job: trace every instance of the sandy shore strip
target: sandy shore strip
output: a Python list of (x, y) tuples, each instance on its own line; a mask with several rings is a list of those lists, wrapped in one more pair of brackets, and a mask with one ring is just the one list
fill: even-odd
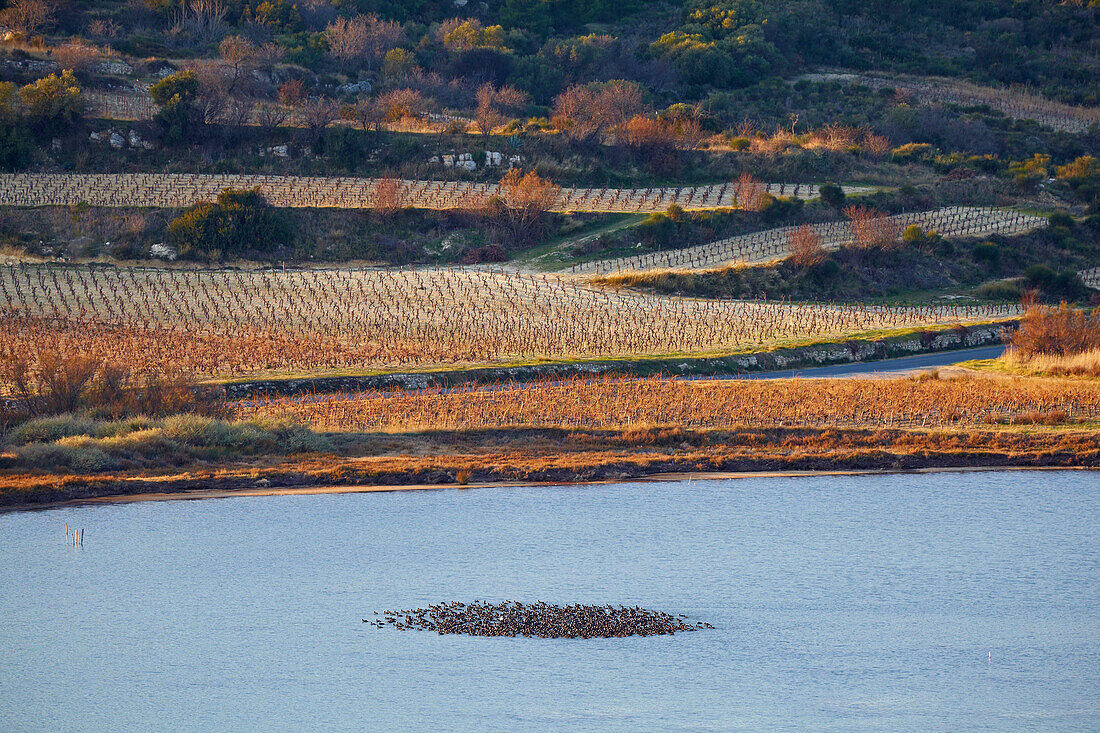
[(961, 466), (957, 467), (930, 467), (911, 469), (821, 470), (789, 471), (665, 473), (626, 479), (604, 479), (588, 481), (516, 482), (487, 482), (464, 484), (348, 485), (290, 487), (270, 487), (239, 489), (200, 489), (175, 492), (154, 492), (90, 497), (43, 503), (19, 504), (0, 507), (0, 514), (19, 511), (30, 511), (102, 504), (119, 504), (158, 501), (177, 501), (255, 497), (372, 493), (410, 491), (453, 490), (458, 491), (488, 488), (536, 488), (639, 483), (663, 483), (747, 479), (846, 476), (1024, 471), (1100, 471), (1096, 468), (1065, 466)]

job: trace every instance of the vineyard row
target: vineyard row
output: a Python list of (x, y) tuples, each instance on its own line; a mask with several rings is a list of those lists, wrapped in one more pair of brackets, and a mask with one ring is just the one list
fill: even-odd
[[(481, 208), (489, 198), (500, 193), (499, 184), (456, 181), (397, 180), (397, 192), (378, 190), (381, 179), (349, 177), (308, 177), (261, 175), (156, 174), (0, 174), (0, 205), (25, 207), (86, 205), (108, 207), (150, 207), (177, 208), (215, 199), (223, 189), (259, 189), (271, 204), (277, 207), (363, 209), (389, 206), (395, 199), (403, 207), (441, 210)], [(550, 209), (564, 212), (649, 213), (663, 211), (675, 204), (686, 210), (696, 210), (737, 207), (734, 183), (699, 186), (629, 189), (595, 188), (564, 188)], [(820, 190), (813, 184), (768, 183), (768, 193), (805, 199), (817, 198)], [(847, 194), (867, 193), (868, 187), (845, 186)]]

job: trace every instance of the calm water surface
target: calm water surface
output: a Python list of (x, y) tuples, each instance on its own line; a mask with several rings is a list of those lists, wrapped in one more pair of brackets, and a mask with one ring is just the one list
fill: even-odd
[[(0, 516), (0, 730), (737, 730), (1100, 731), (1100, 474), (1079, 472), (1007, 472), (863, 477), (767, 478), (683, 483), (250, 498), (87, 507)], [(660, 637), (601, 640), (471, 638), (368, 628), (359, 620), (374, 611), (481, 598), (639, 605), (708, 621), (718, 629)], [(86, 528), (84, 549), (66, 547), (64, 523)]]

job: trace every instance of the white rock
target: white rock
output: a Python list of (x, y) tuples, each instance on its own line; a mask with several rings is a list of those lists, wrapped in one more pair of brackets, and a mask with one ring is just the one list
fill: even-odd
[(109, 145), (115, 149), (121, 149), (126, 145), (126, 140), (123, 136), (116, 132), (110, 132)]
[(476, 162), (471, 159), (470, 160), (466, 160), (462, 162), (462, 167), (469, 171), (476, 170), (477, 166)]
[(169, 260), (175, 260), (178, 255), (176, 248), (162, 243), (156, 243), (151, 246), (150, 251), (150, 256), (155, 258)]
[(445, 167), (453, 167), (455, 163), (455, 155), (443, 155), (443, 163)]

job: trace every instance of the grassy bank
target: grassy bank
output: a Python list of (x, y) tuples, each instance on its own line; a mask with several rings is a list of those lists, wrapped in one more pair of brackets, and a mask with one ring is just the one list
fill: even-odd
[(803, 470), (901, 470), (940, 467), (1100, 467), (1100, 431), (1078, 429), (1024, 428), (960, 431), (853, 430), (772, 428), (714, 431), (637, 427), (626, 430), (535, 430), (529, 429), (360, 436), (358, 446), (366, 456), (302, 455), (289, 458), (261, 457), (213, 466), (200, 464), (158, 470), (52, 474), (39, 471), (0, 469), (0, 506), (11, 509), (104, 496), (219, 490), (236, 491), (290, 487), (453, 485), (499, 482), (569, 482), (623, 480), (670, 473), (765, 472)]

